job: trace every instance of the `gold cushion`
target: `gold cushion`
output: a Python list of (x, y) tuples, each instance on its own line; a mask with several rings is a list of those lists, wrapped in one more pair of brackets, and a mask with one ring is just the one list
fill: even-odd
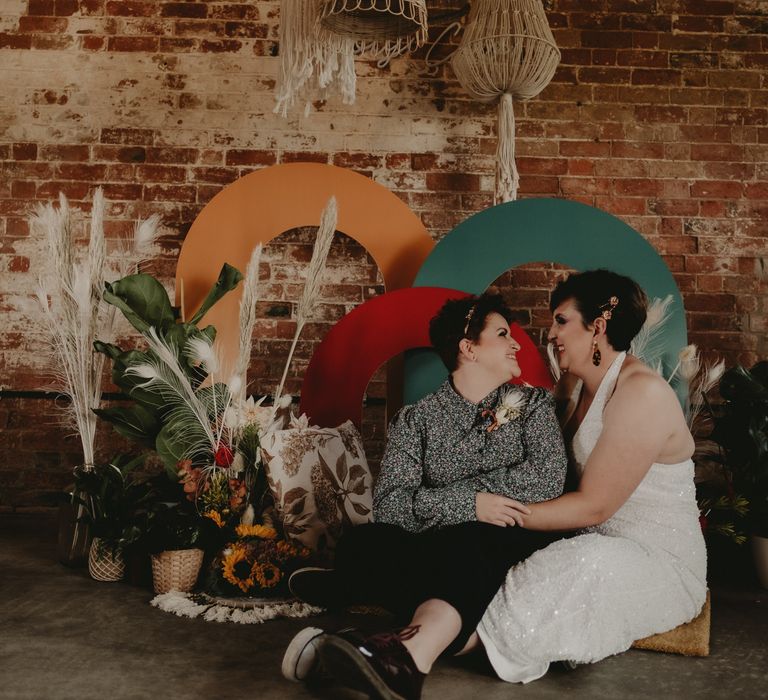
[(699, 615), (690, 621), (664, 633), (656, 634), (634, 642), (633, 648), (680, 654), (688, 656), (709, 656), (709, 648), (711, 613), (710, 594), (708, 590), (706, 600)]

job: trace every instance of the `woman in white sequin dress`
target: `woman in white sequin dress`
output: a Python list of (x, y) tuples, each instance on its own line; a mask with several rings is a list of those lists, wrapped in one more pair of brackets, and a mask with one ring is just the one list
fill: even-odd
[(699, 614), (706, 597), (706, 550), (699, 525), (693, 478), (693, 442), (674, 392), (659, 375), (625, 351), (645, 319), (645, 296), (632, 281), (604, 270), (572, 275), (553, 292), (554, 319), (549, 339), (558, 349), (560, 368), (578, 381), (571, 394), (564, 430), (580, 480), (577, 490), (551, 501), (521, 507), (524, 527), (536, 530), (580, 530), (580, 534), (553, 544), (512, 569), (478, 625), (478, 636), (497, 674), (506, 681), (528, 682), (544, 675), (552, 661), (592, 662), (628, 649), (634, 640), (674, 628)]

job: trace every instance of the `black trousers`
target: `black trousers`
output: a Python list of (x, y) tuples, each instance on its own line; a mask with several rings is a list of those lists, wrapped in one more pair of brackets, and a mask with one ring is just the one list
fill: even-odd
[(461, 616), (462, 626), (460, 633), (445, 652), (451, 655), (461, 650), (476, 627), (488, 605), (504, 580), (509, 568), (563, 536), (558, 533), (533, 532), (519, 527), (502, 527), (480, 522), (468, 522), (436, 530), (413, 534), (397, 526), (383, 523), (369, 523), (348, 530), (339, 541), (336, 552), (336, 569), (343, 587), (343, 593), (350, 603), (379, 604), (407, 622), (420, 604), (430, 599), (441, 599), (453, 606)]

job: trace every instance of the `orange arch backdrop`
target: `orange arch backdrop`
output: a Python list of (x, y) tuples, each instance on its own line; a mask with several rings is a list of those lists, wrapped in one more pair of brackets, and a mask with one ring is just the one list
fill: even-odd
[[(244, 272), (253, 248), (259, 243), (265, 244), (282, 233), (294, 228), (319, 225), (321, 214), (330, 196), (336, 196), (338, 207), (337, 229), (359, 242), (370, 253), (380, 270), (387, 291), (409, 287), (434, 244), (417, 215), (390, 190), (355, 172), (335, 166), (313, 163), (296, 163), (273, 166), (247, 175), (224, 188), (198, 215), (183, 243), (176, 270), (176, 304), (181, 304), (180, 292), (183, 279), (185, 316), (189, 318), (200, 305), (205, 295), (215, 282), (222, 264), (227, 262)], [(241, 290), (239, 286), (205, 315), (203, 322), (217, 327), (218, 348), (224, 363), (235, 360), (238, 350), (238, 313)]]

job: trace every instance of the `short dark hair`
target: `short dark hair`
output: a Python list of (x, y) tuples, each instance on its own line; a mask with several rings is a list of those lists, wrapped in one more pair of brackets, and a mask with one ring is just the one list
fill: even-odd
[(581, 314), (585, 327), (594, 322), (610, 305), (610, 297), (616, 297), (618, 302), (611, 312), (611, 316), (606, 325), (606, 335), (609, 343), (617, 351), (629, 350), (632, 339), (636, 336), (646, 320), (648, 300), (646, 294), (638, 284), (628, 277), (603, 269), (597, 269), (569, 275), (566, 279), (558, 283), (552, 293), (550, 301), (550, 312), (569, 299), (573, 299), (576, 307)]
[(429, 327), (430, 341), (450, 373), (458, 367), (459, 344), (464, 337), (476, 342), (485, 325), (487, 316), (491, 313), (499, 313), (509, 323), (514, 317), (500, 294), (487, 292), (479, 296), (472, 296), (456, 300), (448, 300), (431, 320)]

